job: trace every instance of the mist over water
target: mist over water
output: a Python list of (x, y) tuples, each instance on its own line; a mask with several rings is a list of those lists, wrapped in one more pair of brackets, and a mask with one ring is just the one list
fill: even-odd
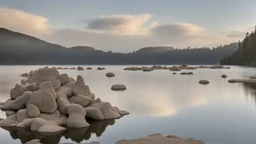
[[(254, 144), (256, 140), (254, 133), (255, 129), (256, 114), (255, 99), (256, 91), (250, 86), (239, 84), (232, 84), (228, 83), (228, 79), (237, 78), (248, 78), (248, 76), (255, 74), (256, 68), (234, 66), (229, 69), (223, 69), (219, 70), (208, 69), (186, 70), (186, 72), (192, 72), (195, 74), (190, 76), (184, 75), (174, 75), (168, 70), (157, 70), (147, 73), (140, 71), (133, 72), (131, 71), (123, 71), (124, 66), (105, 66), (106, 71), (97, 71), (97, 66), (92, 66), (93, 70), (89, 71), (65, 70), (59, 70), (60, 73), (65, 73), (74, 78), (78, 75), (82, 75), (86, 83), (94, 94), (99, 97), (104, 101), (108, 101), (113, 105), (130, 112), (131, 114), (120, 119), (110, 122), (95, 123), (91, 129), (83, 129), (79, 132), (70, 130), (65, 134), (53, 137), (56, 141), (65, 142), (81, 142), (86, 143), (92, 141), (99, 141), (104, 144), (112, 144), (122, 139), (129, 139), (143, 137), (153, 133), (161, 133), (165, 135), (171, 134), (186, 138), (191, 138), (203, 140), (207, 144)], [(17, 82), (23, 78), (18, 75), (45, 66), (0, 66), (0, 100), (4, 101), (8, 99), (10, 90), (14, 87)], [(12, 136), (5, 129), (0, 129), (0, 138), (2, 143), (19, 144), (21, 138), (25, 139), (34, 134), (30, 134), (26, 137), (12, 130)], [(110, 89), (113, 84), (120, 84), (126, 84), (127, 90), (122, 92), (115, 92)], [(211, 81), (209, 85), (199, 85), (198, 81), (204, 79)], [(108, 78), (104, 75), (108, 72), (114, 72), (116, 76), (112, 78)], [(225, 74), (229, 77), (226, 79), (221, 78), (221, 74)], [(1, 111), (0, 117), (4, 118), (5, 114)], [(53, 138), (46, 137), (45, 141)], [(75, 132), (78, 135), (70, 135)], [(75, 67), (73, 66), (62, 66), (65, 67)]]

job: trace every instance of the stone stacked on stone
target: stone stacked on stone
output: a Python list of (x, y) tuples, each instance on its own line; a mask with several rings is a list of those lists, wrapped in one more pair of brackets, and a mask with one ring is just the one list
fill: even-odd
[(116, 107), (113, 107), (109, 102), (102, 102), (99, 98), (95, 99), (95, 95), (91, 92), (89, 87), (85, 84), (84, 79), (80, 76), (77, 77), (76, 81), (68, 76), (67, 74), (60, 74), (56, 68), (51, 68), (45, 67), (29, 73), (27, 79), (22, 80), (21, 83), (16, 84), (10, 93), (10, 99), (0, 105), (0, 109), (6, 112), (7, 118), (0, 121), (0, 127), (10, 127), (14, 126), (38, 132), (42, 134), (53, 133), (61, 133), (65, 131), (66, 127), (75, 128), (82, 128), (91, 126), (86, 120), (86, 118), (97, 120), (116, 119), (128, 114), (130, 114), (124, 110), (120, 110)]

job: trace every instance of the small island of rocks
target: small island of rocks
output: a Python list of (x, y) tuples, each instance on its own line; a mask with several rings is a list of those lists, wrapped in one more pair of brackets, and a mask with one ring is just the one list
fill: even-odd
[(65, 132), (67, 128), (81, 128), (90, 127), (90, 125), (87, 121), (88, 118), (97, 121), (122, 118), (121, 117), (130, 113), (113, 106), (108, 102), (102, 102), (100, 98), (95, 99), (95, 95), (91, 92), (89, 87), (86, 85), (82, 76), (77, 76), (76, 81), (68, 76), (67, 74), (60, 74), (56, 68), (50, 68), (46, 67), (28, 73), (27, 79), (21, 80), (21, 83), (17, 83), (14, 88), (10, 92), (10, 99), (0, 105), (1, 110), (5, 111), (7, 118), (0, 121), (0, 127), (14, 127), (26, 129), (44, 134), (52, 134)]

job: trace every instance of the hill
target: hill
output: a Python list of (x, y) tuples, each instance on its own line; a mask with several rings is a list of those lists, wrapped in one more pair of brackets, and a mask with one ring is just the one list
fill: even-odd
[(78, 46), (67, 48), (60, 45), (55, 44), (47, 42), (31, 36), (15, 32), (2, 28), (0, 30), (0, 65), (32, 65), (49, 64), (56, 65), (91, 64), (89, 65), (98, 64), (102, 65), (109, 64), (153, 64), (218, 64), (219, 60), (231, 54), (238, 49), (238, 43), (233, 43), (228, 45), (222, 46), (217, 47), (212, 49), (208, 48), (198, 48), (176, 49), (172, 47), (150, 47), (142, 48), (135, 52), (129, 53), (124, 53), (106, 52), (87, 46)]
[(226, 57), (221, 60), (221, 64), (228, 65), (243, 65), (252, 66), (256, 66), (256, 27), (254, 32), (253, 30), (250, 34), (247, 32), (245, 37), (241, 43), (239, 40), (238, 46), (238, 50), (231, 55)]

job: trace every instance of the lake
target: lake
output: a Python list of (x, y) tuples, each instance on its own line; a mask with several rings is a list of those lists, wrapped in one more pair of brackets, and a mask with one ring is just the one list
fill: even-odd
[[(228, 79), (237, 78), (247, 78), (251, 75), (256, 74), (256, 68), (232, 66), (231, 69), (209, 69), (183, 70), (187, 72), (192, 71), (195, 75), (173, 75), (171, 71), (165, 70), (156, 70), (152, 72), (132, 71), (122, 71), (127, 66), (104, 66), (106, 71), (96, 71), (97, 66), (92, 66), (93, 70), (89, 71), (65, 70), (59, 70), (60, 73), (65, 73), (74, 78), (78, 75), (82, 75), (86, 83), (94, 94), (99, 97), (104, 101), (108, 101), (113, 105), (130, 112), (131, 114), (120, 119), (93, 123), (91, 128), (79, 130), (74, 130), (70, 129), (62, 135), (48, 136), (39, 136), (18, 132), (14, 129), (5, 130), (0, 128), (0, 135), (1, 143), (18, 144), (34, 137), (44, 139), (45, 143), (62, 143), (66, 143), (70, 142), (74, 143), (78, 142), (85, 143), (93, 141), (99, 141), (103, 144), (113, 144), (119, 140), (124, 139), (132, 139), (149, 135), (155, 133), (161, 133), (165, 135), (175, 135), (186, 138), (191, 138), (203, 140), (207, 144), (256, 144), (256, 138), (255, 134), (256, 126), (256, 111), (255, 100), (256, 91), (251, 87), (241, 84), (232, 84), (228, 83)], [(0, 100), (5, 102), (9, 97), (9, 92), (22, 77), (18, 76), (22, 73), (39, 68), (44, 66), (0, 66)], [(127, 85), (127, 90), (122, 92), (115, 92), (110, 89), (113, 84), (119, 84), (119, 83)], [(210, 81), (210, 85), (201, 85), (197, 83), (200, 79), (205, 79)], [(106, 72), (114, 72), (116, 76), (112, 78), (105, 77)], [(226, 79), (221, 78), (221, 74), (225, 74), (229, 77)], [(0, 117), (4, 119), (5, 113), (1, 112)], [(62, 66), (65, 67), (74, 67), (72, 66)]]

